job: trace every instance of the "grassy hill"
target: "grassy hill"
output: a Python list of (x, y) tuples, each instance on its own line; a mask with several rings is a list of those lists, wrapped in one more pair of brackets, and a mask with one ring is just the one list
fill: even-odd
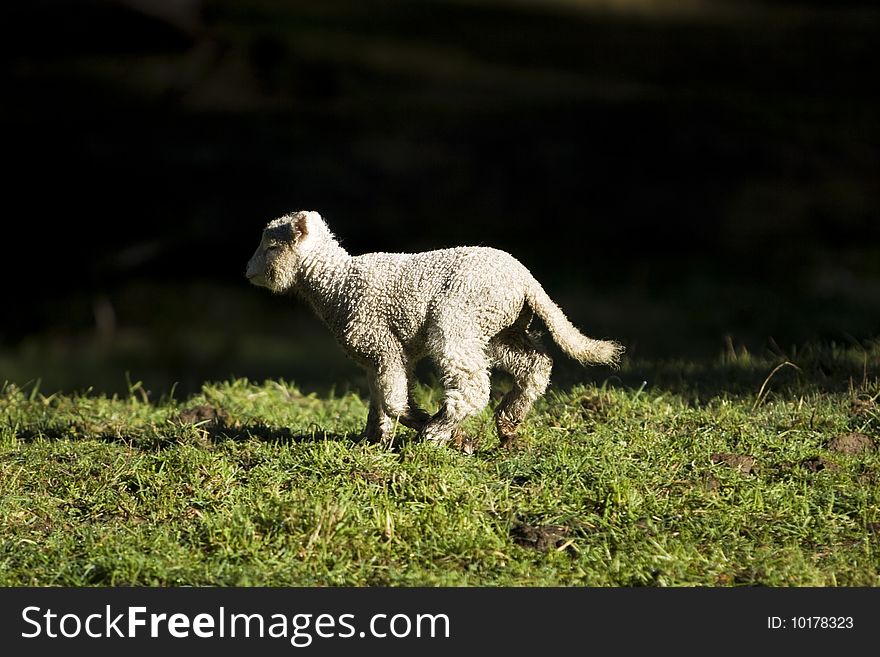
[[(880, 585), (880, 453), (880, 344), (866, 346), (813, 348), (774, 359), (733, 351), (712, 362), (629, 362), (603, 384), (552, 388), (539, 403), (516, 449), (501, 450), (492, 430), (491, 407), (467, 426), (479, 444), (473, 456), (416, 442), (402, 427), (391, 450), (357, 442), (367, 412), (364, 400), (355, 393), (305, 396), (289, 383), (238, 380), (205, 384), (200, 394), (179, 400), (168, 394), (155, 400), (136, 382), (125, 396), (48, 394), (7, 383), (0, 392), (0, 585), (659, 585)], [(438, 389), (423, 385), (418, 395), (429, 408), (436, 404)]]

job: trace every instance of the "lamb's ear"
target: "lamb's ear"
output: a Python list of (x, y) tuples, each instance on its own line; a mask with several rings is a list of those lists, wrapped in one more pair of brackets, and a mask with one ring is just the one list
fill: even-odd
[(266, 229), (275, 236), (287, 242), (295, 244), (300, 242), (309, 234), (309, 228), (306, 216), (302, 213), (289, 217), (289, 221), (270, 226)]
[(300, 213), (295, 219), (292, 225), (293, 237), (296, 242), (299, 242), (308, 236), (309, 231), (308, 218), (308, 213)]

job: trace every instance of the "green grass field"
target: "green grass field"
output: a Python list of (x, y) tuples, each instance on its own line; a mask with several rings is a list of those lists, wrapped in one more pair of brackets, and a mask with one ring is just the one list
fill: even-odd
[[(629, 363), (603, 383), (551, 389), (537, 406), (516, 449), (502, 450), (494, 434), (490, 407), (467, 426), (479, 444), (474, 456), (415, 442), (402, 427), (393, 450), (356, 441), (366, 415), (365, 401), (355, 393), (317, 397), (286, 383), (235, 381), (206, 384), (201, 393), (188, 399), (154, 398), (136, 383), (125, 396), (42, 394), (36, 387), (5, 384), (0, 392), (0, 585), (514, 585), (660, 585), (880, 585), (880, 458), (876, 443), (880, 433), (880, 345), (814, 348), (777, 357), (755, 357), (734, 350), (710, 363)], [(434, 407), (439, 391), (427, 385), (418, 391), (425, 406)]]

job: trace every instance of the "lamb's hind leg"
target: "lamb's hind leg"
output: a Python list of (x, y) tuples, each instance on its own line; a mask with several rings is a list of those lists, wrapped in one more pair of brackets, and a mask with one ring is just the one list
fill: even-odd
[(514, 386), (503, 398), (496, 409), (495, 416), (496, 427), (502, 446), (509, 446), (516, 437), (518, 428), (535, 402), (544, 392), (549, 382), (552, 365), (552, 360), (543, 346), (537, 339), (528, 333), (521, 331), (506, 331), (494, 338), (490, 343), (490, 356), (494, 365), (511, 374), (514, 380)]
[(435, 358), (440, 374), (445, 393), (440, 409), (426, 424), (421, 433), (421, 438), (441, 445), (452, 440), (459, 448), (468, 453), (473, 452), (473, 443), (459, 430), (459, 426), (466, 418), (479, 412), (488, 404), (490, 391), (489, 366), (484, 345), (477, 340), (458, 339), (453, 341)]

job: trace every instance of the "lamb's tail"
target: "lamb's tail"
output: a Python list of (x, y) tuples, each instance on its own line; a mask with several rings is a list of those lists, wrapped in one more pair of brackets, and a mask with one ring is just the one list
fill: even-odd
[(586, 337), (571, 323), (560, 308), (553, 302), (536, 280), (526, 292), (526, 301), (532, 309), (545, 323), (552, 337), (565, 353), (583, 364), (602, 364), (617, 367), (624, 349), (622, 345), (614, 341), (598, 340)]

